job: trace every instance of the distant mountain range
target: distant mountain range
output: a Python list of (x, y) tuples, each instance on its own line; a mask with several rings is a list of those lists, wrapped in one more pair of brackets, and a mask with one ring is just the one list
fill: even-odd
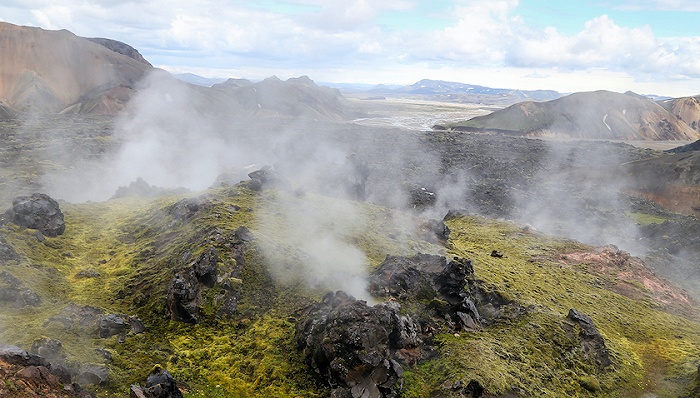
[(231, 80), (207, 79), (191, 74), (178, 75), (179, 81), (165, 72), (155, 68), (133, 47), (111, 39), (79, 37), (65, 30), (55, 31), (0, 22), (0, 118), (12, 118), (22, 114), (116, 114), (126, 110), (132, 98), (141, 91), (156, 84), (174, 88), (192, 101), (190, 106), (204, 112), (216, 113), (244, 120), (252, 118), (271, 117), (282, 118), (297, 117), (331, 121), (345, 120), (356, 116), (348, 109), (346, 100), (338, 90), (319, 86), (307, 77), (291, 79), (284, 81), (274, 77), (255, 83), (245, 80)]
[(482, 86), (448, 81), (424, 79), (414, 84), (395, 88), (379, 85), (369, 91), (376, 94), (393, 94), (416, 95), (443, 96), (453, 96), (458, 97), (467, 95), (470, 96), (497, 96), (510, 99), (527, 100), (550, 100), (558, 98), (562, 96), (560, 92), (549, 90), (524, 90), (493, 88)]
[(575, 93), (555, 100), (544, 102), (527, 101), (515, 104), (504, 109), (449, 126), (454, 129), (466, 131), (491, 131), (514, 135), (535, 136), (554, 136), (578, 138), (625, 140), (691, 140), (700, 138), (700, 134), (692, 127), (698, 125), (689, 125), (678, 115), (683, 114), (690, 120), (700, 115), (691, 111), (692, 101), (681, 99), (668, 102), (667, 107), (673, 110), (673, 114), (653, 100), (630, 92), (623, 94), (605, 91)]

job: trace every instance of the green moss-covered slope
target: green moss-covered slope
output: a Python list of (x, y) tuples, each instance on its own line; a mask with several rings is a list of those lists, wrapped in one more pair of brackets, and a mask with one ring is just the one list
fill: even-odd
[[(453, 383), (477, 380), (493, 396), (518, 391), (527, 396), (608, 396), (631, 397), (651, 393), (664, 397), (679, 397), (691, 389), (700, 356), (700, 330), (694, 302), (666, 302), (642, 280), (626, 269), (602, 269), (593, 259), (576, 253), (593, 253), (595, 249), (574, 242), (554, 239), (513, 224), (464, 215), (446, 221), (452, 232), (444, 247), (426, 239), (415, 216), (369, 204), (311, 195), (300, 197), (276, 189), (255, 193), (239, 184), (184, 197), (126, 198), (101, 203), (61, 204), (67, 227), (64, 235), (39, 241), (34, 232), (8, 224), (0, 233), (20, 257), (1, 266), (42, 298), (41, 306), (16, 308), (9, 306), (0, 311), (0, 341), (28, 349), (37, 337), (46, 336), (61, 340), (71, 363), (106, 363), (111, 372), (108, 384), (91, 388), (102, 396), (126, 396), (130, 384), (141, 384), (154, 364), (164, 365), (181, 383), (189, 397), (325, 397), (330, 391), (305, 364), (294, 343), (294, 324), (299, 310), (316, 301), (328, 290), (323, 286), (308, 287), (300, 275), (306, 256), (298, 242), (287, 236), (289, 222), (297, 222), (282, 206), (292, 200), (318, 209), (350, 209), (360, 220), (344, 233), (343, 240), (364, 252), (368, 271), (380, 264), (386, 255), (412, 255), (422, 251), (473, 259), (476, 278), (505, 298), (529, 309), (523, 315), (499, 321), (476, 332), (442, 333), (436, 338), (437, 355), (406, 372), (402, 394), (408, 398), (450, 393)], [(176, 273), (186, 270), (190, 261), (213, 249), (218, 253), (216, 268), (229, 279), (201, 291), (201, 308), (197, 325), (174, 321), (166, 306), (168, 290)], [(99, 339), (96, 333), (85, 328), (67, 328), (59, 321), (69, 306), (93, 306), (105, 312), (139, 317), (146, 327), (146, 333)], [(613, 364), (604, 370), (577, 354), (573, 324), (565, 317), (571, 307), (590, 316), (605, 339)], [(243, 245), (231, 243), (233, 234), (241, 227), (247, 228), (254, 238)], [(232, 290), (237, 298), (234, 312), (222, 315), (222, 300)], [(197, 200), (197, 211), (183, 211), (183, 199)], [(109, 362), (98, 349), (106, 349), (112, 356)], [(505, 256), (491, 257), (493, 249)], [(403, 303), (406, 310), (415, 306)]]

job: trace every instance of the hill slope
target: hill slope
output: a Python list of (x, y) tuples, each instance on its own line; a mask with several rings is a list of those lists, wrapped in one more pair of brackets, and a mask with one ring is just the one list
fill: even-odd
[[(6, 106), (18, 111), (30, 111), (40, 113), (54, 113), (59, 112), (72, 105), (102, 96), (104, 101), (111, 100), (110, 91), (117, 90), (130, 91), (151, 67), (147, 62), (140, 61), (112, 50), (105, 45), (114, 46), (114, 41), (106, 41), (102, 45), (77, 36), (67, 31), (49, 31), (38, 28), (16, 26), (8, 23), (0, 22), (0, 46), (2, 53), (0, 60), (0, 97)], [(98, 111), (106, 111), (110, 105), (106, 105)]]
[(492, 113), (449, 126), (459, 130), (494, 130), (512, 134), (534, 136), (546, 136), (550, 135), (575, 138), (631, 140), (688, 140), (700, 138), (700, 134), (685, 123), (651, 100), (632, 93), (621, 94), (605, 91), (575, 93), (556, 100), (541, 103), (533, 102), (522, 102)]
[[(322, 269), (309, 269), (310, 242), (289, 240), (288, 230), (296, 218), (284, 218), (291, 200), (303, 203), (305, 215), (326, 209), (329, 227), (344, 218), (333, 210), (348, 206), (364, 220), (342, 239), (367, 255), (366, 266), (376, 284), (397, 276), (400, 283), (379, 290), (388, 304), (372, 307), (351, 300), (349, 306), (359, 313), (348, 326), (368, 336), (376, 331), (370, 319), (376, 311), (401, 309), (408, 347), (392, 347), (403, 370), (401, 395), (408, 397), (438, 396), (461, 397), (474, 390), (495, 398), (524, 394), (560, 396), (681, 396), (693, 386), (700, 340), (695, 304), (686, 295), (652, 274), (640, 261), (612, 247), (597, 249), (566, 240), (557, 240), (513, 224), (454, 214), (445, 221), (452, 232), (443, 247), (411, 233), (408, 225), (418, 228), (422, 220), (369, 204), (311, 195), (302, 197), (283, 190), (250, 191), (247, 184), (221, 188), (189, 197), (133, 198), (77, 205), (63, 205), (67, 229), (63, 235), (38, 241), (36, 231), (9, 223), (2, 229), (0, 291), (24, 293), (0, 295), (5, 302), (0, 319), (0, 339), (29, 350), (43, 335), (62, 342), (62, 354), (56, 358), (78, 374), (87, 362), (108, 369), (109, 381), (87, 387), (102, 396), (126, 396), (130, 384), (141, 384), (155, 362), (167, 367), (191, 397), (268, 396), (325, 396), (343, 380), (317, 375), (317, 366), (296, 343), (310, 304), (320, 307), (333, 296), (326, 296)], [(420, 268), (403, 268), (403, 264), (447, 262), (420, 252), (442, 252), (449, 257), (469, 258), (463, 294), (481, 316), (474, 318), (449, 312), (454, 296), (441, 297), (427, 285), (402, 293), (401, 286), (425, 284)], [(328, 335), (327, 339), (340, 339), (333, 349), (352, 343), (353, 330), (347, 335)], [(114, 334), (105, 325), (118, 318), (123, 322)], [(13, 378), (0, 388), (17, 388)], [(402, 216), (399, 224), (385, 221)], [(314, 287), (304, 283), (317, 277)], [(328, 260), (343, 262), (341, 255)], [(502, 255), (492, 255), (495, 247)]]

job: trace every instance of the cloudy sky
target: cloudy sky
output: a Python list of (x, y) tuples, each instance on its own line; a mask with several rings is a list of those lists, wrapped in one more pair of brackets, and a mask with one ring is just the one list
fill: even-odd
[(674, 96), (700, 95), (700, 3), (696, 0), (274, 0), (3, 0), (0, 6), (0, 21), (49, 29), (66, 29), (80, 36), (113, 38), (134, 46), (154, 65), (176, 73), (189, 72), (208, 77), (237, 77), (260, 79), (274, 74), (282, 78), (306, 75), (319, 82), (410, 84), (424, 78), (447, 80), (498, 87), (528, 89), (553, 89), (564, 92), (602, 89)]

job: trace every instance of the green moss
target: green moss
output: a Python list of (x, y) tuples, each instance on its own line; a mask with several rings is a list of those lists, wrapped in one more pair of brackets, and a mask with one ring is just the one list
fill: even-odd
[[(574, 242), (549, 238), (509, 223), (487, 220), (475, 217), (465, 217), (449, 221), (448, 225), (453, 232), (450, 243), (454, 254), (474, 259), (477, 277), (498, 288), (500, 293), (524, 305), (531, 305), (538, 310), (516, 325), (487, 327), (483, 333), (447, 339), (450, 353), (437, 361), (447, 361), (447, 368), (456, 369), (470, 357), (483, 358), (489, 363), (503, 366), (482, 366), (462, 376), (475, 378), (495, 391), (501, 391), (511, 385), (522, 385), (523, 380), (534, 380), (533, 384), (521, 386), (528, 391), (541, 391), (553, 396), (569, 396), (593, 393), (576, 381), (595, 376), (606, 395), (633, 396), (650, 391), (661, 397), (679, 396), (685, 387), (684, 382), (671, 383), (663, 382), (664, 377), (679, 380), (689, 380), (692, 370), (683, 364), (694, 363), (700, 352), (700, 331), (697, 321), (659, 310), (657, 305), (645, 300), (636, 300), (608, 290), (604, 278), (588, 270), (586, 266), (569, 265), (558, 260), (556, 254), (591, 249)], [(595, 374), (588, 365), (575, 363), (562, 367), (565, 362), (552, 347), (561, 347), (563, 342), (557, 340), (559, 324), (571, 307), (590, 315), (604, 337), (614, 362), (614, 371)], [(496, 249), (506, 254), (503, 258), (490, 257), (490, 252)], [(544, 364), (542, 368), (532, 368), (535, 363)], [(568, 368), (573, 369), (574, 374), (566, 376)], [(566, 382), (554, 382), (558, 377)], [(521, 358), (513, 363), (512, 358)]]
[(640, 225), (659, 224), (669, 220), (670, 218), (657, 215), (653, 215), (640, 212), (628, 212), (630, 211), (624, 213), (635, 222)]

